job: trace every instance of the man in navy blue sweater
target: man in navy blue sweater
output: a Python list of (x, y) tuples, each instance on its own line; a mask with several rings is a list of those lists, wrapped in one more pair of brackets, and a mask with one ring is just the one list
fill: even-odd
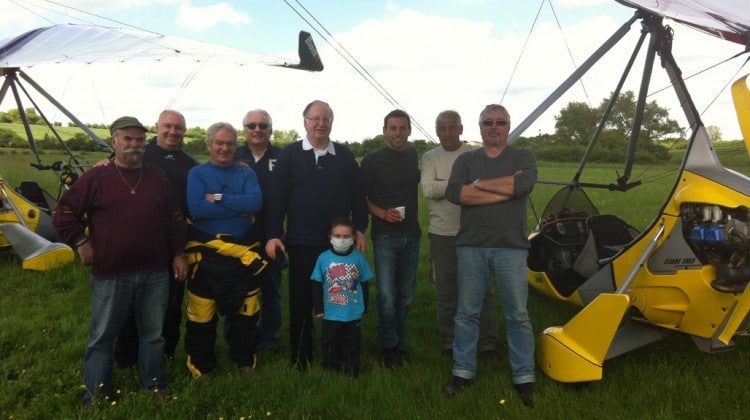
[[(267, 197), (270, 191), (270, 179), (281, 149), (272, 145), (270, 141), (272, 133), (272, 118), (266, 110), (256, 109), (247, 112), (243, 119), (243, 133), (247, 143), (238, 147), (234, 157), (235, 162), (244, 163), (255, 171), (263, 196)], [(277, 260), (270, 263), (263, 273), (260, 281), (261, 291), (261, 314), (259, 324), (259, 350), (270, 350), (276, 348), (278, 340), (278, 334), (281, 324), (281, 269), (280, 262), (285, 260)], [(264, 208), (255, 215), (253, 230), (257, 232), (256, 236), (265, 246), (265, 216), (268, 206), (264, 203)]]
[[(367, 210), (361, 172), (352, 152), (344, 146), (330, 140), (334, 112), (326, 102), (316, 100), (307, 105), (303, 112), (306, 135), (303, 139), (284, 148), (280, 154), (271, 178), (271, 189), (269, 194), (266, 227), (267, 238), (266, 251), (270, 258), (276, 259), (278, 251), (287, 251), (289, 255), (289, 290), (291, 363), (301, 370), (306, 369), (313, 359), (313, 310), (311, 274), (319, 254), (329, 248), (328, 233), (331, 221), (337, 217), (352, 217), (356, 230), (355, 247), (362, 252), (366, 247)], [(286, 233), (284, 236), (283, 222), (286, 217), (287, 223)]]

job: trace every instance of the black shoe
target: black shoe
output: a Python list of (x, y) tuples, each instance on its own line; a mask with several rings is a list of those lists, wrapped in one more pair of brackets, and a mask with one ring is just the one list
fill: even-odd
[(463, 390), (467, 385), (471, 384), (472, 380), (453, 375), (451, 382), (445, 386), (444, 391), (447, 397), (450, 398), (454, 396)]
[(383, 363), (386, 368), (392, 369), (403, 366), (403, 356), (401, 351), (396, 348), (383, 348)]
[(528, 383), (514, 384), (515, 389), (519, 395), (524, 406), (531, 408), (535, 407), (533, 406), (533, 399), (535, 384), (534, 382), (526, 382)]

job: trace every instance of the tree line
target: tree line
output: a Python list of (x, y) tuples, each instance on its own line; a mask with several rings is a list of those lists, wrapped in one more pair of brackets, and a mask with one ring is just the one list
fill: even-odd
[[(541, 133), (537, 135), (518, 138), (513, 146), (533, 149), (539, 160), (562, 161), (578, 161), (585, 151), (608, 107), (609, 98), (605, 98), (595, 107), (583, 102), (569, 102), (555, 117), (555, 131), (551, 134)], [(674, 120), (670, 118), (668, 110), (651, 100), (646, 105), (640, 130), (636, 160), (640, 162), (663, 162), (670, 159), (669, 148), (683, 147), (686, 142), (684, 129)], [(630, 90), (620, 95), (610, 111), (610, 116), (602, 127), (596, 147), (592, 149), (591, 161), (616, 162), (623, 160), (628, 150), (636, 106), (635, 94)], [(199, 126), (186, 129), (184, 149), (187, 153), (195, 155), (205, 154), (206, 131)], [(343, 141), (359, 158), (386, 145), (385, 136), (380, 135), (361, 141)], [(97, 151), (101, 148), (85, 134), (80, 132), (67, 139), (63, 139), (72, 151)], [(28, 141), (13, 130), (0, 127), (0, 147), (28, 148)], [(271, 141), (276, 146), (283, 147), (302, 138), (296, 130), (274, 130)], [(49, 133), (35, 140), (40, 150), (58, 150), (63, 148), (57, 139)], [(0, 123), (22, 123), (20, 113), (14, 109), (7, 112), (0, 112)], [(420, 155), (426, 151), (436, 147), (436, 143), (417, 139), (409, 141)], [(30, 125), (45, 125), (44, 121), (33, 108), (24, 110)], [(710, 125), (707, 130), (713, 141), (722, 140), (720, 128)], [(108, 129), (106, 124), (87, 124), (89, 128)], [(155, 135), (155, 127), (147, 126), (150, 137)], [(62, 123), (54, 122), (59, 127)]]

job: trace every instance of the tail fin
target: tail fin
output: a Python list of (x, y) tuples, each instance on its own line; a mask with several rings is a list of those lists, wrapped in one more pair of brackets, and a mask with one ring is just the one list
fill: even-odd
[(271, 65), (282, 67), (302, 70), (315, 71), (322, 71), (324, 68), (322, 61), (319, 55), (311, 34), (305, 31), (300, 31), (299, 36), (298, 47), (299, 63), (297, 64), (286, 63), (282, 64), (273, 64)]
[(299, 49), (298, 51), (300, 62), (295, 68), (313, 71), (322, 71), (324, 67), (312, 37), (310, 33), (304, 31), (300, 31), (299, 36)]

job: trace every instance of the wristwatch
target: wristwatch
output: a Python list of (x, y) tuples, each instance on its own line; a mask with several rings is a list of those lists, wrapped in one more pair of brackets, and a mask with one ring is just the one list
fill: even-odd
[(213, 198), (214, 202), (218, 202), (222, 200), (222, 194), (220, 193), (215, 193), (217, 194), (213, 194)]
[(478, 182), (481, 180), (479, 179), (478, 178), (473, 181), (472, 185), (474, 188), (478, 188)]

